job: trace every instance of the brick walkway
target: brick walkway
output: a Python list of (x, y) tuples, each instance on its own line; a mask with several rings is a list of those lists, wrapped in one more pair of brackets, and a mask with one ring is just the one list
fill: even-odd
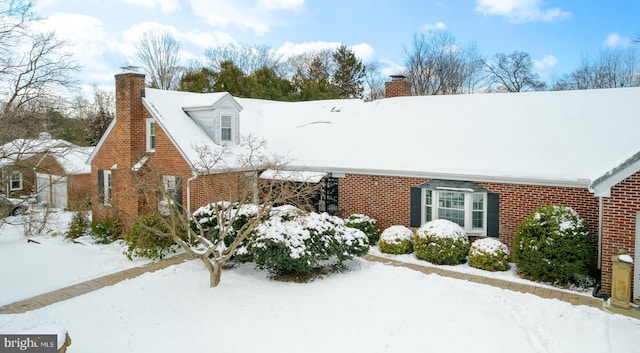
[[(134, 278), (148, 272), (153, 272), (191, 259), (187, 254), (181, 254), (164, 260), (133, 268), (70, 286), (64, 288), (0, 307), (0, 314), (18, 314), (37, 309), (77, 296), (91, 292), (127, 279)], [(364, 260), (383, 263), (388, 265), (404, 267), (427, 274), (437, 274), (443, 276), (460, 279), (524, 293), (530, 293), (545, 298), (553, 298), (577, 305), (585, 305), (605, 310), (602, 299), (581, 295), (559, 290), (513, 282), (482, 276), (457, 272), (440, 268), (408, 263), (373, 255), (364, 255)]]
[(407, 263), (383, 257), (368, 254), (363, 257), (365, 260), (383, 263), (389, 265), (409, 268), (427, 274), (437, 274), (443, 276), (465, 280), (472, 282), (479, 283), (510, 290), (525, 293), (530, 293), (543, 298), (556, 299), (570, 303), (574, 305), (584, 305), (594, 307), (599, 309), (603, 309), (603, 300), (595, 297), (581, 295), (559, 290), (519, 283), (493, 278), (476, 275), (457, 272), (436, 267), (425, 266), (417, 264)]
[(151, 263), (142, 266), (129, 269), (70, 286), (57, 290), (39, 295), (31, 298), (16, 302), (0, 307), (0, 314), (18, 314), (37, 309), (74, 297), (81, 295), (115, 284), (124, 280), (134, 278), (148, 272), (153, 272), (191, 259), (188, 254), (182, 254)]

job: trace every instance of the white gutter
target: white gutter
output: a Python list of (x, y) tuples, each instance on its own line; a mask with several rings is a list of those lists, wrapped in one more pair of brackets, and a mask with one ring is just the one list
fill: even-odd
[(188, 179), (187, 180), (186, 190), (187, 196), (187, 214), (190, 215), (191, 215), (191, 185), (190, 187), (191, 182), (197, 178), (198, 174), (194, 172), (192, 176)]

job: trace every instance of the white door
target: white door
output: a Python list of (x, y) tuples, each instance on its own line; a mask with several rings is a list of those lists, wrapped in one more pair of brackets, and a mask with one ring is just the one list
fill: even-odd
[(67, 208), (67, 177), (45, 174), (37, 174), (37, 189), (39, 201), (44, 203), (53, 208)]
[(633, 300), (640, 299), (640, 212), (637, 212), (636, 223), (635, 245), (634, 268), (634, 277)]
[(50, 203), (50, 174), (44, 174), (36, 173), (37, 181), (37, 185), (36, 183), (37, 189), (38, 201), (48, 204)]

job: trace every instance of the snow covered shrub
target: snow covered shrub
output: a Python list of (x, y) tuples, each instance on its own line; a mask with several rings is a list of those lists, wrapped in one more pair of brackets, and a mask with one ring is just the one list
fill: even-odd
[(345, 224), (347, 227), (354, 228), (358, 229), (364, 232), (367, 236), (370, 244), (375, 244), (379, 239), (381, 231), (377, 225), (377, 221), (374, 219), (362, 214), (353, 214), (347, 219)]
[(514, 246), (513, 253), (515, 262), (522, 273), (530, 278), (555, 284), (564, 285), (580, 277), (588, 274), (591, 264), (591, 239), (587, 225), (572, 208), (563, 206), (549, 205), (540, 208), (521, 222), (514, 236)]
[(155, 229), (164, 234), (171, 234), (164, 223), (158, 216), (152, 215), (139, 217), (133, 224), (129, 230), (124, 236), (124, 240), (128, 246), (125, 254), (131, 261), (134, 256), (152, 259), (162, 259), (168, 253), (175, 252), (174, 242), (170, 236), (157, 234), (151, 229)]
[(344, 220), (326, 213), (306, 213), (292, 206), (283, 206), (272, 209), (269, 218), (260, 224), (249, 243), (248, 249), (257, 264), (277, 274), (291, 274), (302, 275), (309, 274), (323, 267), (339, 264), (354, 257), (366, 254), (369, 248), (367, 236), (358, 229), (346, 227)]
[(463, 229), (457, 224), (447, 220), (439, 219), (426, 223), (420, 227), (416, 233), (415, 238), (414, 250), (417, 258), (431, 262), (435, 264), (448, 265), (454, 265), (466, 262), (466, 258), (469, 248), (469, 241)]
[(396, 225), (384, 230), (381, 234), (378, 244), (381, 252), (393, 254), (408, 254), (413, 252), (414, 234), (412, 230), (404, 226)]
[(507, 247), (497, 239), (493, 238), (484, 238), (474, 241), (471, 245), (468, 257), (470, 266), (476, 268), (489, 271), (506, 271), (509, 267), (509, 251)]
[[(190, 227), (196, 232), (200, 233), (200, 226), (206, 237), (210, 240), (219, 240), (221, 233), (224, 233), (224, 239), (225, 246), (229, 246), (236, 237), (238, 233), (247, 223), (251, 217), (256, 217), (257, 211), (256, 206), (251, 204), (233, 205), (225, 201), (217, 202), (201, 207), (193, 213), (193, 217), (190, 221)], [(246, 247), (250, 239), (246, 239), (244, 244), (237, 248), (233, 258), (235, 261), (246, 262), (252, 261), (252, 258)]]

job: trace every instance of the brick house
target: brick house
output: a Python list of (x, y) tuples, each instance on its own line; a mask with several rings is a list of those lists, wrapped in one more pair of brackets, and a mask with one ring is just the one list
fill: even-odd
[[(233, 199), (234, 187), (212, 191), (206, 181), (212, 177), (198, 169), (198, 146), (214, 150), (221, 145), (236, 147), (241, 137), (250, 134), (265, 138), (269, 152), (287, 157), (290, 171), (314, 172), (322, 186), (317, 208), (345, 216), (360, 212), (377, 219), (382, 228), (397, 224), (416, 227), (430, 219), (447, 218), (460, 223), (471, 237), (497, 237), (511, 248), (517, 224), (542, 205), (557, 204), (573, 207), (589, 225), (594, 243), (594, 257), (602, 271), (603, 292), (610, 291), (611, 256), (623, 248), (634, 254), (640, 193), (638, 189), (640, 106), (635, 103), (640, 95), (640, 88), (575, 91), (409, 97), (410, 87), (399, 75), (386, 84), (386, 90), (396, 96), (370, 102), (358, 100), (333, 100), (302, 102), (281, 102), (236, 98), (224, 93), (202, 94), (144, 89), (144, 75), (133, 73), (116, 75), (116, 117), (89, 159), (94, 185), (94, 217), (99, 218), (112, 211), (114, 203), (130, 217), (143, 213), (145, 205), (132, 186), (136, 171), (145, 166), (153, 166), (170, 181), (164, 186), (175, 189), (176, 198), (191, 212), (208, 200), (205, 195), (215, 194), (220, 199)], [(227, 178), (237, 179), (239, 174), (225, 174)], [(634, 298), (640, 296), (640, 288), (636, 288)]]
[(80, 147), (63, 139), (53, 139), (50, 134), (42, 132), (37, 139), (17, 139), (0, 147), (0, 154), (4, 157), (0, 159), (0, 166), (2, 170), (3, 193), (9, 197), (16, 198), (29, 198), (37, 195), (39, 200), (53, 207), (74, 210), (87, 209), (89, 199), (87, 195), (90, 184), (90, 168), (84, 163), (94, 147)]

